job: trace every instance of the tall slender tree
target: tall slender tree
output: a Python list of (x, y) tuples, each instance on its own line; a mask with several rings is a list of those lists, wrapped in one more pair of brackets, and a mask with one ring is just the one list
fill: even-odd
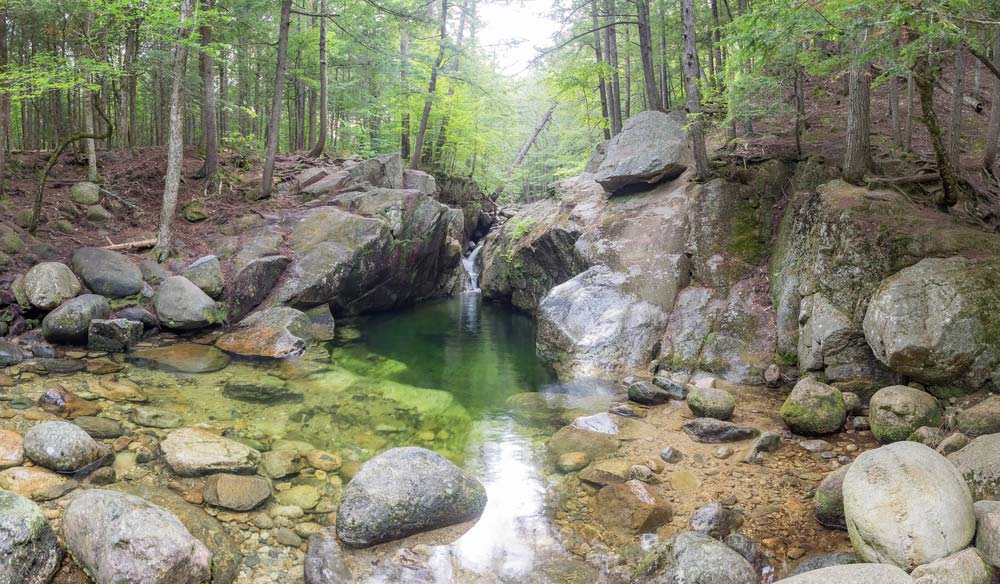
[[(1000, 75), (993, 79), (992, 103), (985, 152), (983, 162), (983, 168), (988, 172), (992, 172), (1000, 146)], [(992, 48), (993, 52), (993, 62), (996, 68), (1000, 70), (1000, 34), (995, 34)]]
[(441, 0), (441, 12), (439, 32), (439, 47), (436, 59), (432, 67), (427, 93), (416, 138), (413, 154), (411, 160), (411, 170), (420, 168), (423, 156), (423, 151), (427, 128), (434, 97), (436, 92), (438, 75), (444, 60), (445, 50), (447, 43), (447, 24), (448, 0)]
[(684, 81), (688, 113), (691, 118), (689, 126), (689, 131), (696, 168), (697, 179), (703, 180), (707, 177), (709, 172), (704, 129), (704, 122), (701, 112), (701, 97), (699, 85), (699, 70), (698, 55), (696, 39), (696, 20), (694, 4), (694, 0), (681, 0), (682, 31), (683, 43), (683, 61)]
[(274, 87), (266, 138), (265, 157), (261, 188), (259, 198), (266, 198), (270, 196), (273, 185), (274, 168), (279, 144), (282, 103), (282, 96), (287, 65), (287, 51), (292, 0), (282, 0), (279, 24), (279, 36), (277, 50), (277, 58)]
[(199, 30), (201, 49), (199, 56), (199, 69), (201, 80), (201, 128), (205, 159), (203, 166), (198, 172), (196, 176), (206, 178), (210, 182), (215, 180), (218, 169), (218, 137), (214, 67), (214, 60), (211, 55), (212, 35), (212, 26), (208, 21), (207, 14), (213, 7), (213, 0), (201, 0), (202, 20)]
[(650, 21), (649, 0), (636, 0), (637, 10), (638, 29), (640, 44), (640, 54), (642, 65), (647, 108), (651, 110), (662, 110), (663, 107), (660, 102), (660, 97), (657, 89), (656, 82)]
[(320, 79), (320, 93), (319, 124), (317, 140), (308, 155), (312, 157), (318, 157), (322, 155), (326, 147), (327, 135), (327, 128), (329, 124), (328, 66), (327, 55), (327, 36), (325, 8), (326, 0), (319, 0), (320, 22), (319, 51)]
[(856, 59), (850, 64), (849, 75), (848, 112), (847, 127), (847, 141), (843, 166), (843, 177), (847, 182), (858, 183), (868, 171), (871, 165), (870, 138), (870, 65), (861, 58), (867, 51), (866, 43), (869, 32), (865, 29), (858, 32), (853, 42), (853, 52)]

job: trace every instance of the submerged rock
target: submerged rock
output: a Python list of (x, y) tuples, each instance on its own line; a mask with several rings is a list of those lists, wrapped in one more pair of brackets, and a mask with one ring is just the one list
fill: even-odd
[(724, 539), (739, 528), (744, 522), (744, 516), (737, 512), (726, 508), (721, 503), (716, 501), (705, 505), (692, 512), (690, 519), (690, 526), (693, 531), (706, 534), (720, 540)]
[(85, 294), (66, 301), (57, 308), (45, 316), (42, 322), (42, 332), (45, 339), (51, 342), (69, 344), (86, 344), (90, 324), (93, 319), (107, 319), (110, 315), (110, 305), (105, 297), (94, 294)]
[(89, 489), (75, 495), (63, 515), (63, 535), (67, 546), (76, 561), (81, 564), (98, 584), (112, 584), (120, 582), (142, 582), (152, 584), (199, 584), (208, 580), (211, 574), (212, 552), (200, 541), (194, 538), (177, 517), (165, 509), (138, 497), (104, 489)]
[(758, 584), (757, 576), (751, 564), (738, 553), (723, 543), (707, 535), (692, 531), (685, 531), (675, 535), (665, 542), (659, 544), (644, 558), (638, 564), (633, 582), (641, 583), (672, 584), (702, 583), (709, 584)]
[(253, 314), (242, 320), (233, 331), (226, 333), (216, 342), (216, 346), (228, 352), (242, 355), (275, 358), (282, 358), (300, 355), (313, 340), (311, 329), (313, 325), (307, 315), (298, 310), (288, 307), (272, 307)]
[(425, 531), (467, 521), (478, 517), (486, 506), (486, 491), (481, 484), (445, 458), (429, 450), (413, 447), (402, 447), (386, 451), (365, 462), (345, 488), (343, 500), (337, 514), (337, 533), (341, 540), (354, 547), (364, 547)]
[(783, 419), (793, 432), (806, 435), (827, 434), (839, 430), (843, 425), (846, 418), (846, 409), (840, 390), (820, 382), (808, 376), (798, 382), (782, 406), (780, 412)]
[(336, 537), (336, 531), (334, 527), (326, 527), (320, 533), (314, 534), (309, 537), (307, 550), (304, 562), (304, 574), (305, 584), (354, 584), (355, 580), (343, 557), (343, 553)]
[(893, 564), (906, 570), (947, 556), (968, 546), (976, 532), (972, 497), (960, 473), (942, 456), (926, 446), (908, 441), (895, 443), (862, 453), (850, 466), (843, 481), (843, 504), (849, 536), (859, 558), (863, 561)]
[(138, 267), (123, 255), (113, 251), (97, 248), (81, 248), (74, 253), (71, 260), (71, 267), (78, 274), (89, 289), (95, 293), (111, 298), (123, 298), (138, 294), (142, 289), (142, 274)]
[(628, 118), (624, 123), (622, 131), (607, 144), (605, 156), (595, 174), (595, 179), (608, 193), (614, 193), (625, 187), (638, 184), (653, 184), (678, 177), (687, 167), (689, 153), (684, 123), (675, 115), (649, 110)]
[(650, 492), (644, 483), (638, 480), (629, 480), (625, 482), (605, 486), (598, 492), (596, 500), (596, 514), (603, 526), (629, 535), (652, 532), (661, 526), (670, 522), (672, 515), (672, 509), (669, 503), (658, 498)]
[(56, 262), (43, 262), (32, 267), (25, 275), (23, 281), (24, 290), (31, 305), (44, 310), (50, 310), (55, 308), (65, 301), (76, 296), (81, 290), (80, 282), (70, 269), (66, 265)]
[(802, 573), (779, 581), (782, 584), (855, 584), (866, 583), (891, 584), (913, 584), (913, 580), (906, 572), (895, 566), (885, 564), (867, 563), (859, 563), (826, 567)]
[(203, 493), (204, 500), (211, 505), (237, 511), (248, 511), (258, 506), (271, 497), (271, 485), (265, 478), (227, 474), (214, 474), (207, 479)]
[(287, 398), (290, 392), (285, 381), (270, 375), (259, 375), (233, 378), (224, 385), (223, 394), (227, 397), (239, 400), (260, 403), (274, 403)]
[(0, 490), (0, 581), (11, 584), (47, 584), (59, 568), (62, 558), (62, 552), (54, 532), (41, 509), (31, 501), (15, 493)]
[(684, 423), (681, 429), (696, 442), (707, 443), (720, 443), (737, 441), (749, 439), (757, 435), (758, 431), (753, 428), (711, 418), (697, 418)]
[(879, 441), (885, 443), (905, 440), (920, 427), (926, 426), (935, 428), (941, 425), (942, 419), (941, 409), (936, 399), (930, 394), (915, 388), (897, 385), (883, 388), (874, 394), (870, 402), (869, 422), (872, 432)]
[(166, 460), (173, 471), (182, 476), (195, 476), (217, 472), (251, 473), (260, 461), (261, 455), (257, 450), (240, 443), (197, 428), (186, 427), (172, 431), (160, 444)]
[(39, 423), (25, 433), (24, 444), (25, 453), (30, 460), (44, 467), (61, 472), (75, 472), (96, 461), (106, 453), (97, 442), (80, 427), (69, 422), (56, 421)]
[(787, 576), (790, 577), (799, 575), (824, 568), (835, 566), (839, 566), (857, 563), (857, 557), (854, 553), (848, 552), (831, 552), (809, 556), (801, 560), (792, 570)]
[(173, 329), (184, 330), (196, 329), (220, 323), (225, 320), (225, 309), (189, 280), (182, 276), (171, 276), (163, 281), (153, 298), (153, 303), (162, 326)]
[(76, 482), (69, 479), (64, 476), (37, 466), (28, 467), (16, 466), (0, 471), (0, 488), (8, 490), (37, 501), (44, 501), (59, 498), (77, 486)]
[(1000, 500), (1000, 439), (1000, 433), (996, 433), (979, 437), (960, 450), (948, 456), (948, 460), (957, 468), (964, 478), (976, 501), (985, 500)]
[(173, 372), (190, 373), (208, 373), (224, 369), (230, 362), (231, 358), (224, 352), (212, 346), (193, 343), (180, 343), (173, 345), (141, 350), (131, 354), (130, 359), (140, 365)]

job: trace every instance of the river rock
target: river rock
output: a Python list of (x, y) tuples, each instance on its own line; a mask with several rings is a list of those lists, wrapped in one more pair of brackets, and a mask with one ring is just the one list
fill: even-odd
[(613, 272), (605, 266), (595, 266), (553, 289), (543, 298), (538, 307), (537, 351), (540, 356), (569, 375), (595, 375), (630, 368), (645, 368), (653, 358), (668, 315), (660, 308), (639, 299), (625, 291), (626, 274)]
[(0, 340), (0, 367), (6, 367), (19, 363), (30, 356), (22, 349), (12, 342)]
[(817, 488), (813, 500), (813, 509), (816, 520), (824, 526), (839, 529), (847, 529), (844, 512), (843, 489), (843, 482), (850, 465), (845, 465), (827, 475)]
[(153, 298), (153, 303), (160, 321), (164, 327), (182, 330), (196, 329), (223, 322), (225, 318), (225, 310), (218, 305), (214, 300), (194, 284), (182, 276), (172, 276), (163, 281)]
[(607, 456), (617, 451), (621, 441), (613, 435), (581, 429), (572, 425), (568, 425), (557, 431), (549, 440), (548, 449), (551, 454), (557, 457), (572, 452), (583, 452), (588, 459), (592, 460), (603, 456)]
[(780, 412), (783, 419), (792, 431), (804, 435), (812, 435), (832, 433), (840, 429), (843, 425), (846, 418), (846, 408), (840, 390), (820, 382), (809, 376), (798, 382), (782, 406)]
[(871, 399), (869, 409), (869, 421), (873, 434), (882, 443), (894, 442), (907, 439), (914, 431), (923, 426), (937, 427), (941, 425), (942, 419), (941, 409), (936, 398), (926, 392), (906, 386), (897, 385), (880, 389)]
[(641, 480), (629, 480), (626, 482), (606, 485), (598, 491), (596, 502), (596, 514), (602, 526), (630, 535), (653, 532), (661, 526), (669, 523), (672, 517), (672, 509), (669, 503), (656, 497)]
[(33, 502), (15, 493), (0, 490), (0, 581), (9, 584), (47, 584), (59, 568), (62, 558), (62, 552), (54, 532), (41, 509)]
[(990, 261), (975, 261), (960, 257), (945, 258), (926, 258), (886, 279), (873, 294), (864, 319), (865, 336), (876, 357), (895, 371), (922, 382), (936, 385), (954, 383), (978, 388), (992, 377), (1000, 364), (1000, 346), (995, 333), (1000, 329), (1000, 315), (987, 308), (996, 302), (995, 292), (1000, 285), (1000, 264)]
[(293, 486), (286, 490), (278, 492), (275, 496), (277, 502), (281, 505), (292, 506), (307, 510), (313, 509), (320, 502), (321, 494), (317, 488), (311, 485), (302, 484)]
[(594, 461), (579, 473), (579, 479), (599, 485), (605, 485), (619, 483), (623, 483), (629, 480), (631, 476), (630, 470), (632, 465), (627, 459), (621, 458), (611, 458)]
[(94, 351), (111, 352), (126, 352), (132, 349), (141, 338), (144, 324), (122, 318), (116, 319), (95, 319), (90, 322), (88, 337), (88, 347)]
[(992, 570), (975, 548), (969, 548), (933, 562), (919, 566), (912, 571), (911, 576), (917, 584), (991, 584)]
[(761, 459), (761, 454), (767, 452), (772, 452), (780, 448), (781, 438), (777, 432), (768, 431), (759, 435), (748, 448), (744, 456), (744, 462), (750, 464), (760, 463)]
[(653, 384), (668, 393), (670, 399), (679, 400), (685, 400), (689, 392), (688, 386), (683, 383), (675, 381), (665, 376), (657, 375), (652, 380)]
[(633, 581), (639, 583), (674, 584), (698, 583), (711, 584), (757, 584), (758, 578), (751, 564), (738, 553), (723, 543), (707, 535), (692, 531), (685, 531), (675, 535), (665, 542), (659, 544), (644, 558), (638, 564)]
[(684, 423), (682, 427), (683, 431), (694, 440), (701, 443), (720, 443), (744, 440), (755, 437), (759, 431), (753, 428), (711, 418), (697, 418)]
[(75, 481), (69, 479), (64, 476), (38, 466), (25, 467), (17, 466), (0, 471), (0, 489), (5, 489), (37, 501), (44, 501), (58, 498), (76, 487)]
[(85, 181), (73, 184), (70, 190), (70, 197), (73, 202), (82, 205), (90, 205), (97, 204), (100, 200), (100, 186), (92, 182)]
[(83, 566), (97, 584), (114, 584), (120, 582), (141, 582), (153, 584), (198, 584), (209, 580), (211, 574), (212, 552), (200, 541), (193, 537), (176, 516), (165, 509), (138, 497), (105, 489), (88, 489), (75, 495), (63, 515), (63, 534), (66, 545), (77, 562)]
[(936, 450), (943, 455), (947, 456), (962, 449), (972, 441), (963, 434), (959, 432), (955, 432), (950, 435), (942, 439)]
[(343, 552), (337, 539), (335, 527), (325, 527), (322, 531), (309, 537), (307, 550), (304, 562), (304, 572), (305, 584), (354, 584), (355, 580), (343, 557)]
[(706, 534), (714, 538), (721, 540), (738, 529), (744, 522), (744, 517), (739, 513), (723, 506), (720, 502), (715, 501), (707, 504), (699, 508), (692, 513), (690, 519), (690, 526), (693, 531)]
[(628, 398), (635, 402), (646, 405), (655, 405), (665, 403), (671, 399), (671, 394), (659, 387), (648, 381), (643, 380), (639, 380), (630, 384), (627, 389)]
[(230, 362), (231, 358), (224, 352), (212, 346), (193, 343), (180, 343), (173, 345), (141, 350), (131, 354), (130, 359), (138, 364), (168, 371), (186, 373), (208, 373), (224, 369)]
[(302, 453), (296, 450), (285, 448), (275, 448), (264, 453), (258, 471), (262, 475), (274, 479), (280, 479), (298, 472), (303, 468)]
[(211, 505), (237, 511), (248, 511), (258, 506), (271, 497), (271, 484), (265, 479), (258, 477), (229, 474), (215, 474), (208, 477), (203, 493), (204, 500)]
[(116, 318), (124, 319), (142, 324), (144, 330), (159, 328), (159, 321), (157, 317), (148, 310), (141, 307), (136, 306), (134, 307), (127, 307), (117, 312)]
[(24, 452), (30, 460), (44, 467), (61, 472), (75, 472), (101, 458), (105, 453), (99, 444), (80, 427), (69, 422), (55, 421), (37, 424), (28, 430), (24, 438)]
[(979, 437), (960, 450), (948, 456), (948, 460), (957, 468), (964, 478), (976, 501), (985, 500), (1000, 500), (1000, 433), (996, 433)]
[(1000, 432), (1000, 396), (994, 395), (971, 407), (960, 411), (957, 417), (957, 427), (961, 431), (972, 436), (977, 436), (996, 433)]
[(217, 347), (231, 353), (248, 356), (283, 358), (301, 355), (313, 339), (311, 330), (312, 324), (309, 318), (301, 311), (288, 307), (272, 307), (252, 314), (241, 321), (234, 330), (223, 335), (216, 343)]
[(135, 409), (130, 416), (132, 422), (138, 425), (148, 427), (166, 429), (175, 428), (181, 425), (183, 421), (180, 415), (170, 411), (159, 408), (144, 406)]
[(93, 438), (98, 439), (111, 439), (119, 437), (125, 434), (125, 431), (121, 424), (114, 420), (108, 418), (92, 416), (81, 416), (74, 419), (73, 423), (80, 427)]
[(363, 547), (470, 520), (479, 516), (485, 507), (487, 498), (484, 487), (476, 480), (439, 454), (418, 447), (402, 447), (386, 451), (365, 462), (345, 488), (342, 502), (337, 513), (337, 533), (341, 540), (354, 547)]
[(160, 444), (167, 462), (174, 472), (182, 476), (195, 476), (217, 472), (246, 473), (252, 472), (260, 461), (261, 456), (258, 451), (245, 445), (198, 428), (184, 427), (171, 432)]
[(977, 530), (975, 542), (976, 548), (989, 563), (996, 568), (1000, 568), (1000, 502), (991, 501), (991, 507), (985, 507), (986, 502), (976, 502)]
[(850, 466), (843, 481), (843, 505), (849, 536), (857, 554), (862, 561), (892, 564), (908, 570), (944, 557), (967, 547), (975, 534), (975, 518), (969, 489), (959, 472), (942, 456), (924, 445), (908, 441), (895, 443), (862, 453)]
[(220, 263), (217, 257), (213, 255), (209, 255), (198, 259), (180, 274), (194, 284), (212, 298), (218, 298), (222, 293), (224, 286), (224, 277)]
[(804, 558), (796, 564), (794, 568), (789, 572), (788, 577), (800, 575), (812, 571), (834, 566), (839, 566), (857, 563), (857, 556), (851, 552), (830, 552), (812, 555)]
[(279, 378), (267, 374), (263, 375), (237, 377), (227, 381), (223, 389), (223, 393), (226, 397), (243, 401), (262, 403), (274, 403), (286, 399), (290, 392), (285, 381)]
[(4, 469), (20, 465), (23, 461), (24, 457), (23, 440), (22, 436), (15, 431), (0, 429), (0, 469)]
[(261, 303), (270, 293), (291, 261), (287, 256), (272, 255), (255, 259), (247, 263), (236, 275), (232, 282), (230, 304), (232, 318), (240, 318)]
[(85, 294), (66, 301), (57, 308), (45, 316), (42, 322), (42, 333), (46, 340), (56, 343), (71, 344), (86, 344), (90, 324), (93, 319), (107, 319), (110, 315), (110, 305), (105, 297), (94, 294)]
[(80, 282), (69, 267), (61, 263), (55, 262), (43, 262), (34, 266), (25, 274), (23, 282), (25, 292), (32, 306), (45, 310), (52, 310), (65, 301), (76, 296), (81, 290)]
[(729, 392), (715, 388), (704, 388), (694, 387), (687, 396), (687, 405), (695, 416), (713, 418), (721, 420), (728, 420), (732, 415), (736, 405), (735, 399)]
[(109, 298), (122, 298), (137, 295), (142, 289), (142, 274), (138, 267), (123, 255), (113, 251), (91, 247), (78, 249), (73, 255), (71, 261), (71, 266), (91, 291)]
[(593, 178), (609, 193), (614, 193), (625, 187), (638, 184), (653, 184), (678, 177), (687, 167), (689, 153), (684, 123), (676, 116), (653, 110), (648, 110), (626, 119), (621, 132), (608, 143), (605, 157)]
[(71, 419), (81, 416), (89, 416), (99, 413), (101, 409), (96, 403), (86, 400), (67, 390), (59, 384), (47, 389), (39, 398), (37, 402), (38, 406), (45, 411)]
[(827, 567), (802, 573), (779, 581), (782, 584), (856, 584), (867, 583), (890, 584), (914, 584), (912, 579), (906, 572), (895, 566), (884, 564), (866, 563), (844, 565)]

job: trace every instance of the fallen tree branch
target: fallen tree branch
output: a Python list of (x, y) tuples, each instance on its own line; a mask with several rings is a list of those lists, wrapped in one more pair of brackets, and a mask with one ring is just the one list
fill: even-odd
[(870, 188), (880, 186), (895, 186), (909, 184), (924, 184), (929, 183), (938, 182), (942, 179), (938, 173), (919, 173), (919, 174), (897, 177), (872, 177), (865, 180)]
[(99, 187), (100, 190), (131, 209), (140, 210), (141, 212), (141, 207), (126, 198), (111, 191), (103, 187)]
[(153, 247), (156, 243), (156, 238), (110, 245), (104, 247), (103, 249), (112, 250), (126, 250), (141, 249)]
[[(985, 104), (975, 98), (963, 93), (962, 99), (964, 104), (972, 108), (977, 113), (982, 113), (985, 109)], [(954, 95), (954, 90), (953, 86), (944, 80), (939, 78), (937, 83), (939, 88), (949, 95)]]

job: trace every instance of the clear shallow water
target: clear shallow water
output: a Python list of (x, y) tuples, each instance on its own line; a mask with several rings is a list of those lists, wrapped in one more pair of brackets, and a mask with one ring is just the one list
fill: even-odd
[[(434, 449), (465, 468), (484, 484), (490, 500), (481, 519), (454, 543), (433, 546), (417, 574), (402, 575), (390, 560), (379, 565), (366, 581), (393, 582), (414, 577), (425, 582), (563, 582), (566, 572), (587, 574), (589, 569), (571, 558), (556, 542), (544, 505), (548, 482), (544, 461), (544, 441), (552, 430), (523, 426), (513, 418), (505, 403), (512, 394), (539, 391), (572, 395), (571, 406), (588, 412), (603, 409), (610, 398), (593, 386), (560, 386), (535, 355), (533, 321), (502, 306), (482, 303), (479, 294), (467, 293), (455, 298), (406, 310), (339, 322), (336, 341), (310, 349), (302, 358), (284, 362), (235, 361), (220, 372), (186, 375), (133, 367), (129, 375), (150, 393), (151, 405), (179, 413), (187, 423), (214, 422), (225, 428), (228, 436), (266, 446), (278, 439), (303, 440), (318, 448), (336, 452), (355, 465), (388, 448), (412, 444)], [(232, 379), (259, 378), (267, 374), (287, 380), (288, 399), (278, 403), (260, 404), (226, 398), (221, 389)], [(553, 569), (561, 575), (554, 577), (544, 575)]]

